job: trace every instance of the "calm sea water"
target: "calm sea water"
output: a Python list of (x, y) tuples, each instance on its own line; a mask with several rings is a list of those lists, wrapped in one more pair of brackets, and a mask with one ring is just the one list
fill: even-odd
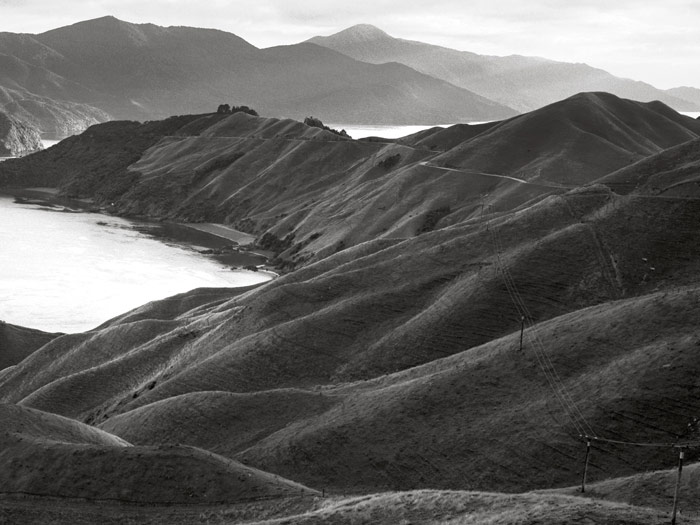
[[(327, 126), (339, 130), (344, 129), (352, 138), (357, 139), (374, 136), (393, 139), (403, 137), (435, 126), (430, 125), (394, 126), (374, 126), (366, 125), (364, 126), (354, 125), (334, 124), (332, 123)], [(442, 127), (447, 127), (453, 124), (439, 125)]]
[(145, 226), (122, 219), (91, 213), (72, 213), (35, 205), (15, 203), (13, 198), (0, 195), (0, 320), (47, 331), (76, 332), (88, 330), (113, 317), (145, 303), (199, 287), (220, 287), (243, 286), (269, 280), (269, 275), (257, 272), (234, 271), (186, 246), (162, 242), (144, 233)]
[[(393, 139), (399, 138), (425, 130), (434, 127), (434, 125), (391, 126), (348, 125), (332, 123), (328, 126), (337, 130), (344, 129), (352, 138), (357, 139), (374, 136)], [(700, 112), (679, 112), (685, 115), (695, 118), (700, 117)], [(454, 123), (449, 124), (439, 124), (438, 126), (445, 128), (454, 125)], [(486, 121), (475, 121), (465, 123), (469, 124), (480, 124)]]

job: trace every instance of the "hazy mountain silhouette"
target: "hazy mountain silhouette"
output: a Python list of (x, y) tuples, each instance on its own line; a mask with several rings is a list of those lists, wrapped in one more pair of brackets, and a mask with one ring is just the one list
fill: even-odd
[(700, 89), (692, 87), (680, 87), (672, 88), (665, 91), (675, 97), (691, 102), (696, 105), (700, 107)]
[(394, 38), (374, 26), (363, 24), (354, 26), (330, 36), (316, 36), (307, 41), (330, 48), (359, 60), (371, 63), (399, 62), (425, 73), (444, 80), (521, 111), (529, 111), (583, 91), (606, 91), (625, 98), (642, 101), (660, 100), (680, 111), (700, 110), (700, 101), (679, 96), (676, 92), (659, 90), (646, 83), (616, 77), (605, 71), (584, 64), (559, 62), (542, 58), (514, 55), (502, 57), (481, 55), (404, 39)]
[(440, 80), (425, 75), (399, 64), (371, 65), (310, 43), (260, 50), (235, 35), (217, 30), (182, 27), (161, 27), (151, 24), (132, 24), (108, 16), (34, 35), (3, 33), (0, 37), (0, 52), (9, 66), (0, 75), (0, 86), (59, 101), (85, 104), (103, 111), (117, 119), (146, 119), (161, 118), (174, 114), (212, 112), (223, 102), (253, 106), (263, 114), (301, 119), (312, 114), (326, 121), (397, 124), (452, 122), (456, 120), (499, 119), (516, 113), (511, 109)]

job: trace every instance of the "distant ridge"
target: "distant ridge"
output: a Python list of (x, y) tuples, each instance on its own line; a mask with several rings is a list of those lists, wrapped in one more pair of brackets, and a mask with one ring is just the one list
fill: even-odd
[(662, 91), (646, 83), (616, 77), (605, 71), (583, 64), (559, 62), (542, 58), (513, 55), (503, 57), (480, 55), (415, 41), (395, 38), (374, 26), (363, 24), (354, 26), (329, 36), (316, 36), (307, 41), (341, 52), (358, 60), (377, 64), (391, 62), (403, 63), (422, 72), (444, 80), (523, 112), (530, 111), (583, 91), (606, 91), (625, 98), (642, 101), (660, 100), (680, 111), (700, 111), (700, 101), (697, 96), (683, 96), (672, 90)]
[(700, 89), (693, 87), (684, 86), (683, 87), (672, 88), (665, 91), (675, 97), (691, 102), (696, 105), (700, 106)]

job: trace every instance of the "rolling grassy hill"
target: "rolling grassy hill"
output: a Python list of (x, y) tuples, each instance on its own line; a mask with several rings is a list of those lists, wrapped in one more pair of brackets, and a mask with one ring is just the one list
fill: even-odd
[[(674, 468), (676, 451), (597, 442), (588, 475), (595, 501), (573, 496), (583, 465), (583, 434), (618, 440), (672, 443), (687, 438), (687, 425), (700, 411), (697, 319), (700, 314), (700, 203), (694, 193), (698, 136), (697, 123), (661, 105), (636, 103), (601, 94), (584, 94), (520, 117), (487, 126), (431, 130), (393, 142), (351, 140), (292, 121), (237, 115), (188, 116), (150, 124), (108, 123), (45, 152), (0, 166), (0, 177), (17, 184), (41, 166), (55, 166), (29, 183), (50, 184), (91, 197), (105, 175), (117, 210), (168, 217), (217, 219), (252, 231), (298, 267), (265, 285), (243, 289), (201, 289), (152, 303), (111, 320), (90, 332), (56, 337), (0, 376), (0, 400), (19, 414), (39, 414), (130, 443), (132, 447), (81, 446), (81, 456), (128, 481), (145, 467), (152, 471), (138, 502), (186, 501), (186, 488), (165, 476), (172, 463), (197, 482), (196, 502), (228, 501), (208, 483), (221, 483), (223, 492), (248, 495), (272, 480), (276, 497), (301, 490), (289, 480), (336, 494), (332, 500), (281, 500), (257, 516), (247, 507), (222, 507), (212, 519), (245, 522), (389, 522), (396, 518), (432, 522), (477, 523), (582, 522), (613, 517), (620, 523), (653, 523), (666, 514), (672, 472), (644, 473)], [(40, 464), (62, 465), (61, 491), (94, 499), (121, 486), (107, 473), (97, 482), (71, 459), (76, 443), (46, 446), (19, 434), (5, 460), (7, 476), (20, 471), (23, 486), (41, 487)], [(109, 175), (92, 172), (101, 155), (117, 161)], [(682, 493), (685, 502), (696, 484), (696, 465), (691, 465)], [(235, 484), (244, 468), (257, 469), (254, 486)], [(540, 163), (543, 177), (528, 181), (524, 165)], [(8, 499), (11, 513), (24, 502)], [(518, 344), (524, 314), (524, 347)], [(564, 494), (530, 492), (556, 488)], [(112, 144), (110, 134), (130, 142)], [(687, 462), (699, 460), (694, 448)], [(22, 468), (9, 460), (21, 456)]]
[(93, 198), (115, 212), (161, 218), (222, 223), (257, 236), (260, 247), (277, 251), (282, 268), (291, 269), (369, 240), (404, 238), (479, 217), (486, 206), (503, 212), (529, 205), (547, 195), (561, 193), (574, 186), (592, 183), (598, 178), (700, 135), (700, 123), (659, 103), (643, 104), (600, 93), (578, 95), (528, 114), (497, 123), (436, 128), (395, 141), (354, 141), (292, 120), (255, 117), (246, 114), (183, 116), (147, 123), (113, 122), (97, 126), (37, 156), (0, 165), (0, 185), (52, 186), (71, 196)]
[[(694, 413), (697, 289), (696, 204), (598, 192), (551, 197), (521, 213), (435, 231), (388, 246), (378, 240), (350, 249), (224, 302), (219, 299), (169, 320), (116, 321), (93, 333), (63, 336), (38, 351), (2, 378), (3, 401), (84, 420), (141, 444), (171, 442), (210, 447), (252, 465), (312, 485), (344, 490), (423, 487), (521, 490), (576, 482), (579, 424), (556, 401), (540, 367), (530, 334), (536, 333), (588, 424), (604, 435), (671, 441)], [(671, 456), (608, 448), (606, 462), (594, 463), (593, 476), (606, 477), (670, 465)], [(517, 348), (519, 318), (499, 272), (506, 263), (533, 318), (523, 354)], [(492, 239), (493, 230), (497, 231), (499, 254)]]
[(516, 176), (527, 180), (580, 185), (675, 145), (697, 138), (700, 133), (700, 122), (677, 113), (661, 103), (643, 103), (622, 99), (606, 93), (584, 93), (489, 128), (487, 131), (439, 156), (433, 161), (439, 164), (468, 168), (472, 170)]
[(315, 492), (300, 485), (257, 470), (200, 449), (176, 445), (153, 447), (135, 447), (116, 436), (76, 421), (51, 414), (14, 405), (2, 404), (0, 408), (0, 420), (3, 430), (0, 460), (5, 467), (2, 471), (2, 494), (24, 495), (34, 497), (86, 498), (92, 500), (159, 503), (233, 502), (296, 495), (305, 489), (309, 495)]

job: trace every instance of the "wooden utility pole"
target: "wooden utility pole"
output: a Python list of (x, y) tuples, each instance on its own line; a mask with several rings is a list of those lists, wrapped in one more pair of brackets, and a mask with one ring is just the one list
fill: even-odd
[(586, 436), (587, 441), (586, 444), (586, 452), (584, 468), (582, 476), (581, 492), (585, 494), (585, 486), (587, 478), (587, 474), (589, 463), (590, 454), (591, 448), (591, 440)]
[(525, 316), (521, 316), (521, 325), (520, 340), (519, 351), (522, 352), (523, 348), (523, 339), (525, 323)]
[(671, 525), (676, 525), (676, 519), (678, 500), (679, 490), (681, 478), (684, 456), (685, 449), (681, 446), (680, 448), (677, 478), (674, 495), (674, 499)]

